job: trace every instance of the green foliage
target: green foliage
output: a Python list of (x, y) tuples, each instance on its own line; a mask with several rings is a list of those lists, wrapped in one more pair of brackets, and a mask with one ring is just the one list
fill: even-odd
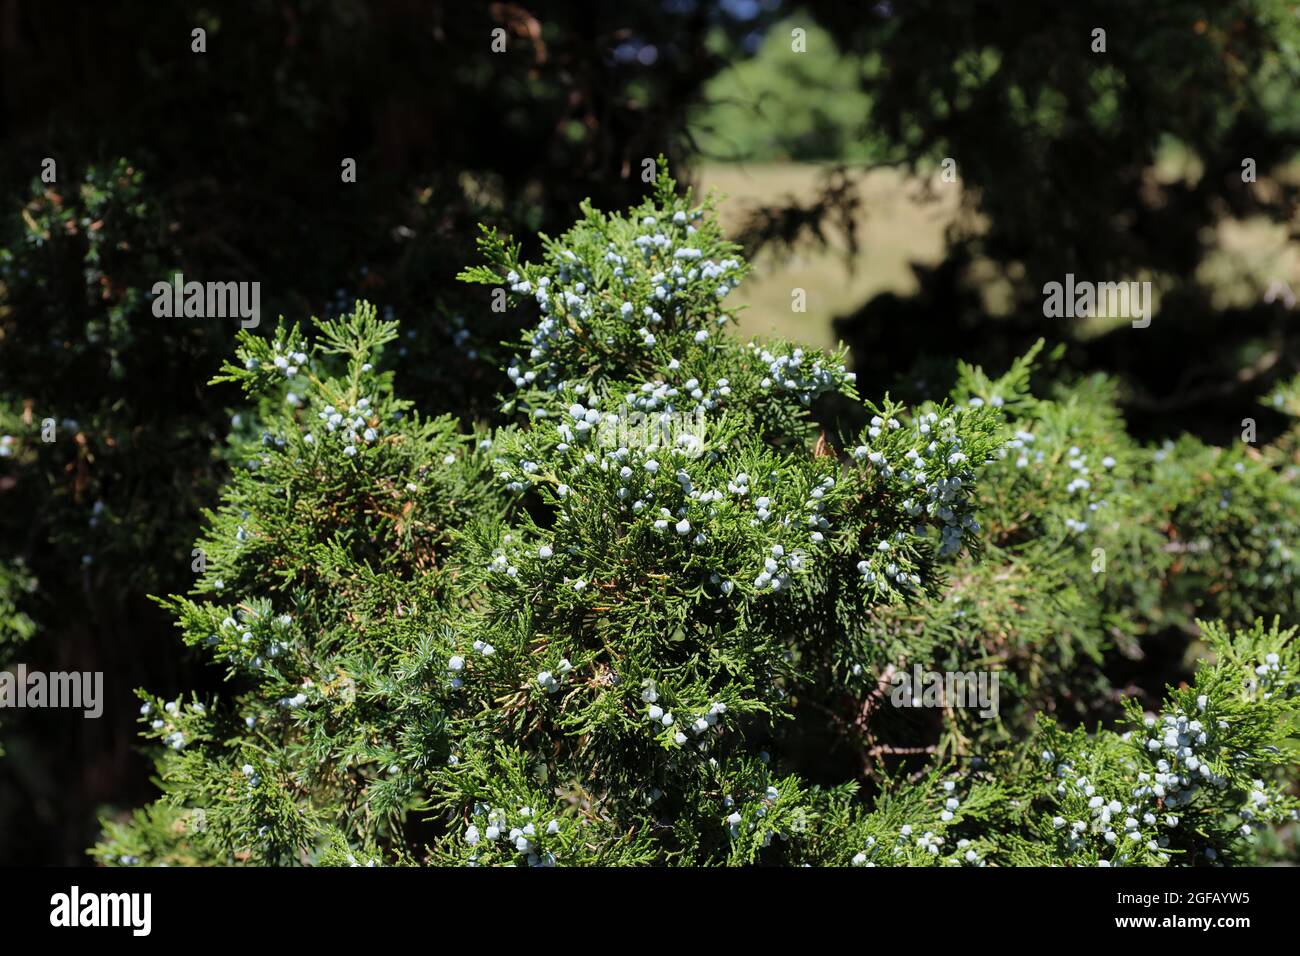
[[(31, 638), (36, 631), (36, 626), (27, 609), (36, 586), (36, 579), (28, 573), (20, 560), (12, 564), (0, 563), (0, 669), (8, 664), (16, 648)], [(0, 745), (0, 757), (5, 752)]]
[[(887, 159), (889, 146), (881, 135), (862, 135), (860, 124), (871, 108), (871, 96), (860, 88), (865, 80), (878, 74), (881, 61), (879, 54), (860, 57), (840, 52), (831, 34), (805, 14), (790, 16), (772, 25), (752, 57), (740, 60), (710, 80), (703, 90), (703, 101), (689, 117), (689, 126), (701, 154), (708, 159), (758, 162), (783, 160), (869, 162)], [(795, 29), (803, 32), (802, 40), (796, 42)]]
[(0, 565), (0, 649), (12, 648), (29, 639), (35, 632), (35, 623), (23, 607), (27, 600), (25, 596), (35, 591), (37, 581), (25, 569), (20, 561), (12, 565)]
[[(1293, 632), (1254, 618), (1292, 610), (1292, 566), (1260, 558), (1296, 518), (1290, 474), (1273, 462), (1187, 443), (1151, 450), (1125, 436), (1110, 382), (1092, 377), (1034, 395), (1037, 348), (998, 378), (965, 366), (951, 394), (908, 408), (888, 397), (862, 402), (841, 354), (733, 339), (722, 300), (746, 270), (709, 215), (661, 171), (652, 197), (623, 215), (582, 207), (582, 218), (532, 261), (490, 229), (465, 280), (503, 288), (532, 323), (519, 345), (497, 429), (473, 433), (452, 418), (425, 419), (395, 394), (384, 348), (397, 334), (367, 303), (307, 334), (283, 323), (269, 341), (246, 334), (218, 380), (238, 383), (251, 399), (250, 433), (232, 438), (233, 473), (199, 540), (208, 564), (191, 596), (164, 599), (185, 640), (226, 667), (231, 691), (213, 699), (171, 700), (141, 692), (164, 795), (156, 806), (109, 825), (94, 855), (104, 863), (598, 865), (846, 865), (1177, 864), (1260, 859), (1258, 830), (1292, 822), (1298, 655)], [(1151, 637), (1206, 611), (1227, 622), (1201, 625), (1211, 650), (1186, 688), (1151, 687), (1150, 714), (1111, 673)], [(945, 697), (918, 714), (890, 679), (913, 668), (1000, 678), (989, 714)], [(855, 407), (861, 428), (825, 430), (832, 403)], [(1217, 510), (1204, 508), (1203, 485), (1238, 496)], [(1173, 541), (1207, 542), (1193, 560), (1166, 547)], [(1237, 583), (1229, 597), (1206, 585), (1232, 569)], [(1248, 516), (1267, 503), (1272, 524), (1257, 528)]]
[[(142, 173), (125, 161), (88, 169), (80, 183), (63, 190), (34, 183), (22, 214), (0, 223), (0, 444), (6, 475), (3, 541), (17, 555), (31, 555), (33, 537), (49, 535), (61, 570), (100, 562), (133, 566), (135, 587), (146, 588), (177, 579), (165, 571), (167, 557), (176, 568), (187, 566), (176, 531), (192, 531), (194, 501), (217, 482), (207, 443), (221, 412), (198, 402), (190, 377), (204, 354), (224, 352), (233, 336), (212, 325), (160, 330), (144, 293), (171, 265), (158, 240), (160, 210), (146, 195)], [(129, 382), (151, 380), (153, 390), (125, 394)], [(172, 470), (159, 471), (158, 460), (166, 454)]]

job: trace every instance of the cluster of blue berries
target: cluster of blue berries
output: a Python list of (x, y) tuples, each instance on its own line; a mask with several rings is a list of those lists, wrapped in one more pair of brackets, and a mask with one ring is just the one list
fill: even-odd
[[(892, 437), (904, 428), (895, 417), (874, 416), (863, 438), (873, 444), (860, 444), (853, 450), (853, 457), (874, 471), (902, 497), (901, 504), (909, 516), (918, 520), (914, 532), (919, 536), (925, 534), (924, 516), (937, 523), (940, 529), (939, 556), (955, 554), (981, 528), (973, 513), (974, 474), (959, 431), (963, 410), (956, 409), (942, 418), (933, 411), (918, 415), (906, 451), (899, 452), (902, 442)], [(897, 530), (891, 538), (881, 538), (874, 546), (875, 553), (856, 565), (865, 583), (878, 587), (885, 584), (902, 589), (919, 587), (922, 577), (892, 555), (897, 546), (907, 541), (907, 534)]]
[[(1065, 518), (1063, 522), (1068, 531), (1079, 535), (1089, 529), (1092, 515), (1108, 505), (1093, 483), (1112, 470), (1117, 464), (1115, 457), (1107, 455), (1099, 461), (1103, 472), (1094, 473), (1089, 464), (1089, 455), (1075, 444), (1064, 450), (1065, 463), (1070, 471), (1065, 487), (1067, 495), (1076, 500), (1081, 497), (1083, 511), (1078, 515)], [(1021, 428), (998, 452), (998, 457), (1004, 459), (1014, 452), (1016, 456), (1014, 464), (1017, 469), (1027, 469), (1031, 464), (1042, 465), (1052, 452), (1049, 448), (1036, 447), (1038, 436)], [(1109, 486), (1112, 482), (1108, 477), (1102, 484)]]
[(725, 728), (720, 719), (727, 711), (726, 703), (718, 701), (711, 702), (707, 709), (693, 715), (687, 712), (682, 724), (678, 724), (676, 716), (661, 703), (656, 683), (651, 680), (645, 682), (641, 692), (642, 702), (646, 705), (645, 718), (659, 729), (660, 734), (671, 734), (672, 741), (679, 747), (687, 744), (691, 739), (685, 731), (689, 730), (696, 736), (698, 749), (705, 752), (712, 741), (711, 729), (720, 734)]
[(221, 646), (224, 657), (240, 664), (253, 671), (268, 671), (288, 651), (293, 638), (291, 633), (292, 617), (286, 613), (272, 618), (250, 608), (240, 608), (222, 620), (218, 634), (209, 635), (204, 642), (208, 646)]
[[(149, 724), (154, 731), (170, 730), (162, 738), (162, 742), (171, 749), (179, 751), (186, 745), (187, 739), (184, 733), (175, 723), (181, 715), (182, 709), (180, 700), (166, 702), (163, 706), (164, 716), (155, 717)], [(192, 703), (188, 709), (197, 716), (205, 716), (206, 708), (200, 703)], [(146, 701), (140, 708), (140, 715), (148, 718), (153, 712), (153, 705)]]
[(848, 372), (842, 364), (827, 364), (816, 358), (806, 365), (804, 349), (796, 347), (788, 351), (778, 349), (777, 353), (752, 342), (749, 347), (764, 365), (766, 373), (758, 385), (765, 391), (770, 390), (791, 395), (803, 406), (809, 406), (814, 399), (824, 394), (841, 390), (856, 381), (856, 373)]
[[(755, 831), (760, 823), (776, 805), (781, 798), (779, 790), (774, 786), (769, 785), (765, 790), (763, 795), (758, 801), (748, 827), (750, 832)], [(744, 819), (733, 796), (727, 795), (723, 799), (724, 807), (731, 811), (724, 819), (730, 837), (734, 840), (742, 834)], [(780, 836), (783, 841), (788, 839), (788, 834), (774, 829), (766, 829), (763, 834), (761, 845), (765, 847), (769, 846), (774, 836)]]
[[(501, 808), (495, 808), (481, 802), (474, 805), (471, 821), (462, 835), (466, 844), (476, 848), (493, 845), (512, 847), (530, 866), (547, 867), (556, 865), (559, 859), (557, 852), (561, 826), (557, 818), (543, 825), (537, 821), (534, 810), (528, 806), (522, 806), (512, 814)], [(470, 859), (471, 865), (477, 865), (477, 855)]]
[[(572, 364), (567, 353), (570, 344), (582, 338), (586, 348), (594, 340), (606, 348), (637, 343), (646, 350), (658, 347), (664, 329), (672, 329), (673, 341), (684, 331), (697, 346), (708, 343), (711, 333), (700, 325), (707, 320), (699, 306), (700, 293), (715, 301), (723, 298), (739, 283), (744, 264), (733, 258), (710, 260), (694, 242), (698, 230), (692, 223), (703, 215), (703, 210), (675, 211), (666, 225), (653, 215), (643, 215), (631, 240), (607, 239), (598, 262), (586, 263), (570, 249), (548, 252), (548, 274), (531, 279), (514, 267), (504, 277), (511, 292), (534, 299), (542, 316), (537, 326), (527, 334), (527, 363), (513, 363), (506, 372), (517, 390), (541, 384), (553, 389), (562, 368)], [(728, 323), (728, 315), (718, 314), (714, 320), (719, 326)], [(606, 319), (617, 319), (614, 325), (600, 325)]]
[[(331, 434), (340, 433), (344, 443), (343, 453), (350, 458), (358, 454), (358, 448), (373, 444), (379, 437), (383, 428), (373, 414), (371, 400), (366, 397), (361, 397), (344, 411), (337, 409), (331, 404), (326, 404), (316, 416), (324, 423), (325, 431)], [(315, 440), (314, 435), (309, 431), (304, 437), (305, 443), (312, 444)]]

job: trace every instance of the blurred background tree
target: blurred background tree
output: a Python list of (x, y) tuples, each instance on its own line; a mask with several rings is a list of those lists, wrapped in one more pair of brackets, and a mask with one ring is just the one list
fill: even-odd
[[(741, 224), (751, 250), (772, 243), (787, 254), (805, 239), (842, 249), (852, 267), (868, 262), (897, 236), (868, 234), (875, 202), (864, 202), (885, 166), (910, 175), (882, 180), (897, 190), (912, 186), (916, 206), (932, 199), (943, 229), (942, 253), (911, 262), (911, 290), (878, 293), (836, 314), (835, 332), (851, 344), (862, 380), (917, 391), (951, 382), (954, 356), (1002, 366), (1043, 332), (1070, 341), (1069, 361), (1075, 369), (1109, 369), (1125, 379), (1124, 405), (1137, 432), (1152, 437), (1189, 429), (1222, 442), (1239, 431), (1243, 408), (1297, 368), (1296, 342), (1285, 304), (1263, 300), (1273, 282), (1300, 282), (1295, 245), (1300, 121), (1300, 21), (1294, 3), (1272, 0), (1204, 4), (1190, 0), (1163, 0), (1140, 8), (1117, 2), (1057, 5), (908, 0), (865, 7), (813, 0), (780, 21), (753, 58), (712, 80), (694, 122), (709, 133), (699, 139), (720, 159), (769, 162), (791, 158), (824, 159), (829, 167), (794, 200), (770, 196), (754, 204)], [(1158, 301), (1151, 327), (1134, 332), (1126, 319), (1043, 319), (1043, 285), (1071, 274), (1088, 281), (1151, 280)], [(804, 28), (808, 53), (791, 53), (791, 29)], [(945, 182), (938, 171), (945, 158), (955, 161), (956, 182)], [(808, 138), (818, 139), (825, 151), (809, 151)], [(743, 103), (751, 123), (736, 119)]]

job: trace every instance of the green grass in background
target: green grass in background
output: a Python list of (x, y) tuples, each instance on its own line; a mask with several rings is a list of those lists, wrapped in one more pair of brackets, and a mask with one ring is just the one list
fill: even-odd
[[(858, 180), (859, 209), (856, 220), (860, 250), (850, 261), (843, 232), (832, 226), (826, 247), (807, 242), (788, 254), (765, 248), (754, 259), (754, 271), (727, 301), (741, 306), (740, 333), (745, 336), (781, 336), (817, 346), (835, 345), (831, 320), (850, 313), (881, 292), (912, 295), (917, 289), (912, 263), (933, 266), (944, 258), (944, 231), (958, 217), (962, 184), (919, 179), (894, 168), (881, 168), (862, 174)], [(1289, 232), (1300, 232), (1300, 218), (1289, 227), (1260, 217), (1244, 220), (1224, 218), (1206, 239), (1214, 248), (1195, 277), (1213, 289), (1217, 307), (1243, 306), (1257, 300), (1275, 278), (1286, 282), (1300, 296), (1300, 243), (1289, 240)], [(813, 199), (829, 167), (817, 163), (775, 162), (771, 163), (703, 164), (695, 169), (698, 188), (719, 192), (719, 218), (731, 237), (738, 237), (752, 212), (758, 207), (793, 201), (805, 204)], [(1162, 181), (1183, 178), (1193, 182), (1200, 172), (1194, 160), (1172, 147), (1152, 169), (1152, 177)], [(1002, 296), (995, 276), (984, 291), (989, 313), (999, 315)], [(792, 311), (792, 291), (798, 287), (806, 292), (806, 313)], [(1300, 177), (1300, 163), (1272, 173), (1277, 179)], [(1261, 170), (1257, 190), (1276, 189), (1275, 181)], [(1155, 277), (1157, 307), (1160, 286), (1189, 277)], [(1101, 331), (1120, 319), (1097, 318), (1095, 332)], [(1079, 277), (1117, 279), (1145, 277)]]
[[(852, 311), (873, 296), (889, 290), (905, 296), (917, 290), (910, 262), (936, 264), (944, 256), (944, 229), (955, 218), (961, 185), (936, 183), (932, 200), (924, 197), (924, 184), (893, 169), (879, 169), (863, 175), (858, 192), (862, 203), (857, 223), (860, 251), (851, 261), (845, 258), (847, 244), (843, 231), (833, 228), (827, 232), (828, 247), (806, 244), (785, 256), (764, 249), (754, 260), (752, 273), (727, 301), (743, 305), (739, 331), (746, 336), (783, 336), (817, 346), (835, 345), (831, 320)], [(702, 190), (715, 189), (722, 195), (718, 214), (725, 229), (735, 238), (755, 207), (792, 200), (806, 204), (815, 196), (826, 167), (819, 164), (791, 163), (704, 165), (697, 169), (697, 181)], [(792, 311), (792, 291), (798, 287), (806, 292), (806, 313)]]

